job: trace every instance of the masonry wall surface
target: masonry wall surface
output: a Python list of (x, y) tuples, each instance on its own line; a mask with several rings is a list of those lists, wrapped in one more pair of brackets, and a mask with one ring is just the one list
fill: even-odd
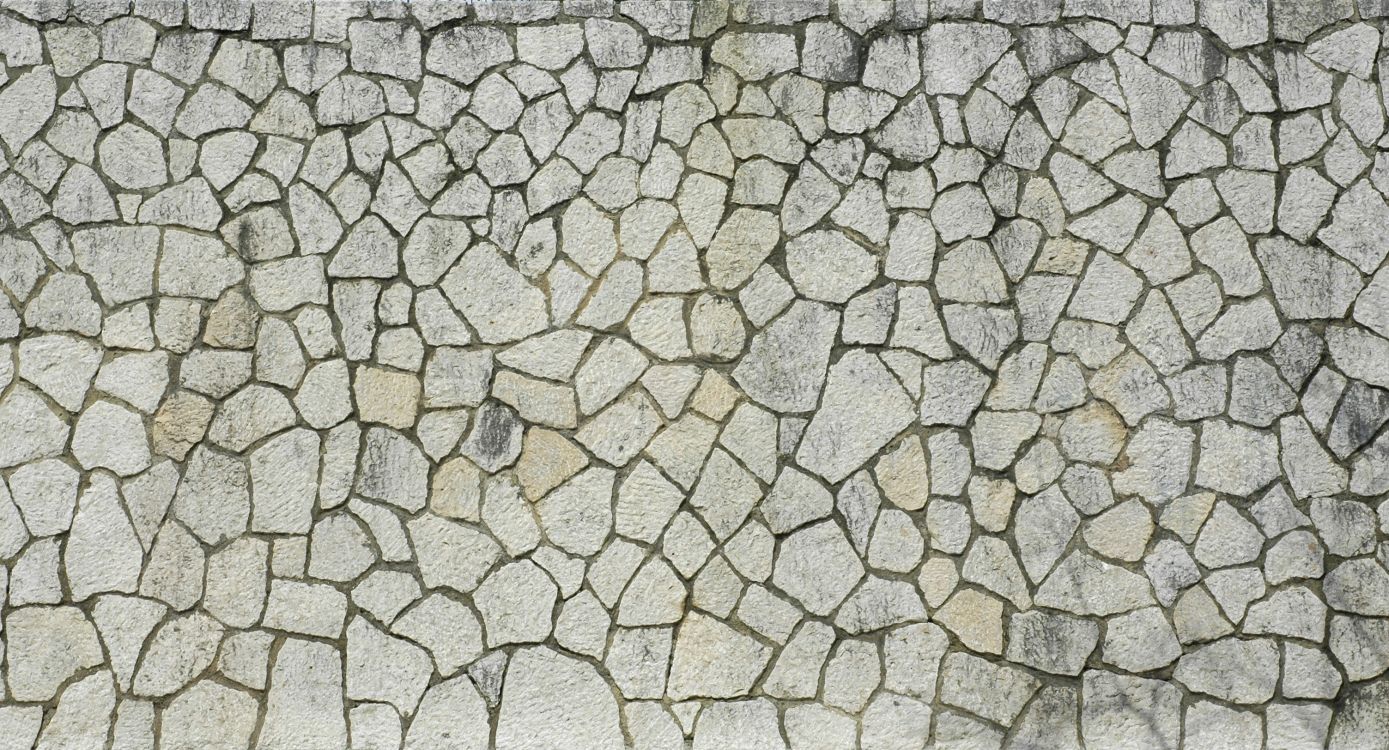
[(4, 0), (0, 15), (0, 748), (172, 750), (1042, 749), (1383, 750), (1389, 743), (1389, 324), (1385, 0), (531, 0), (318, 3), (251, 0)]

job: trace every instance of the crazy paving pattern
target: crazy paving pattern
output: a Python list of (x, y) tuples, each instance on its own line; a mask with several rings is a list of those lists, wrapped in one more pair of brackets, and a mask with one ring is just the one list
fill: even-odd
[(7, 0), (0, 9), (0, 470), (1, 748), (88, 750), (824, 749), (993, 748), (1364, 750), (1389, 746), (1389, 270), (1386, 0), (565, 0), (291, 2), (268, 0)]

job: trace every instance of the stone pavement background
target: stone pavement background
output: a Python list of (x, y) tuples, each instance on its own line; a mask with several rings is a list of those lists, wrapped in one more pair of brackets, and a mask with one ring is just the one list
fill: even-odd
[(917, 748), (1389, 748), (1389, 350), (1386, 0), (532, 0), (316, 3), (255, 0), (7, 0), (0, 9), (0, 545), (3, 640), (0, 748), (222, 750)]

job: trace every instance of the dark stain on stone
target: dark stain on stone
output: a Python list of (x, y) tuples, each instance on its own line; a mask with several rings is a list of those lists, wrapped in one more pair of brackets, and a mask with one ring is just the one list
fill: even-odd
[(511, 447), (513, 434), (518, 424), (517, 416), (508, 408), (496, 401), (489, 401), (478, 410), (476, 423), (470, 441), (471, 446), (477, 456), (490, 462), (500, 460), (506, 457)]

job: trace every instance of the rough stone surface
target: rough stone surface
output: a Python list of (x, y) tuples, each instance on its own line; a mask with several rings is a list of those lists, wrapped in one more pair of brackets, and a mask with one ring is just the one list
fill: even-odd
[(1389, 177), (1384, 0), (531, 0), (312, 3), (305, 0), (14, 0), (0, 11), (0, 749), (425, 750), (503, 748), (894, 748), (1389, 748)]

